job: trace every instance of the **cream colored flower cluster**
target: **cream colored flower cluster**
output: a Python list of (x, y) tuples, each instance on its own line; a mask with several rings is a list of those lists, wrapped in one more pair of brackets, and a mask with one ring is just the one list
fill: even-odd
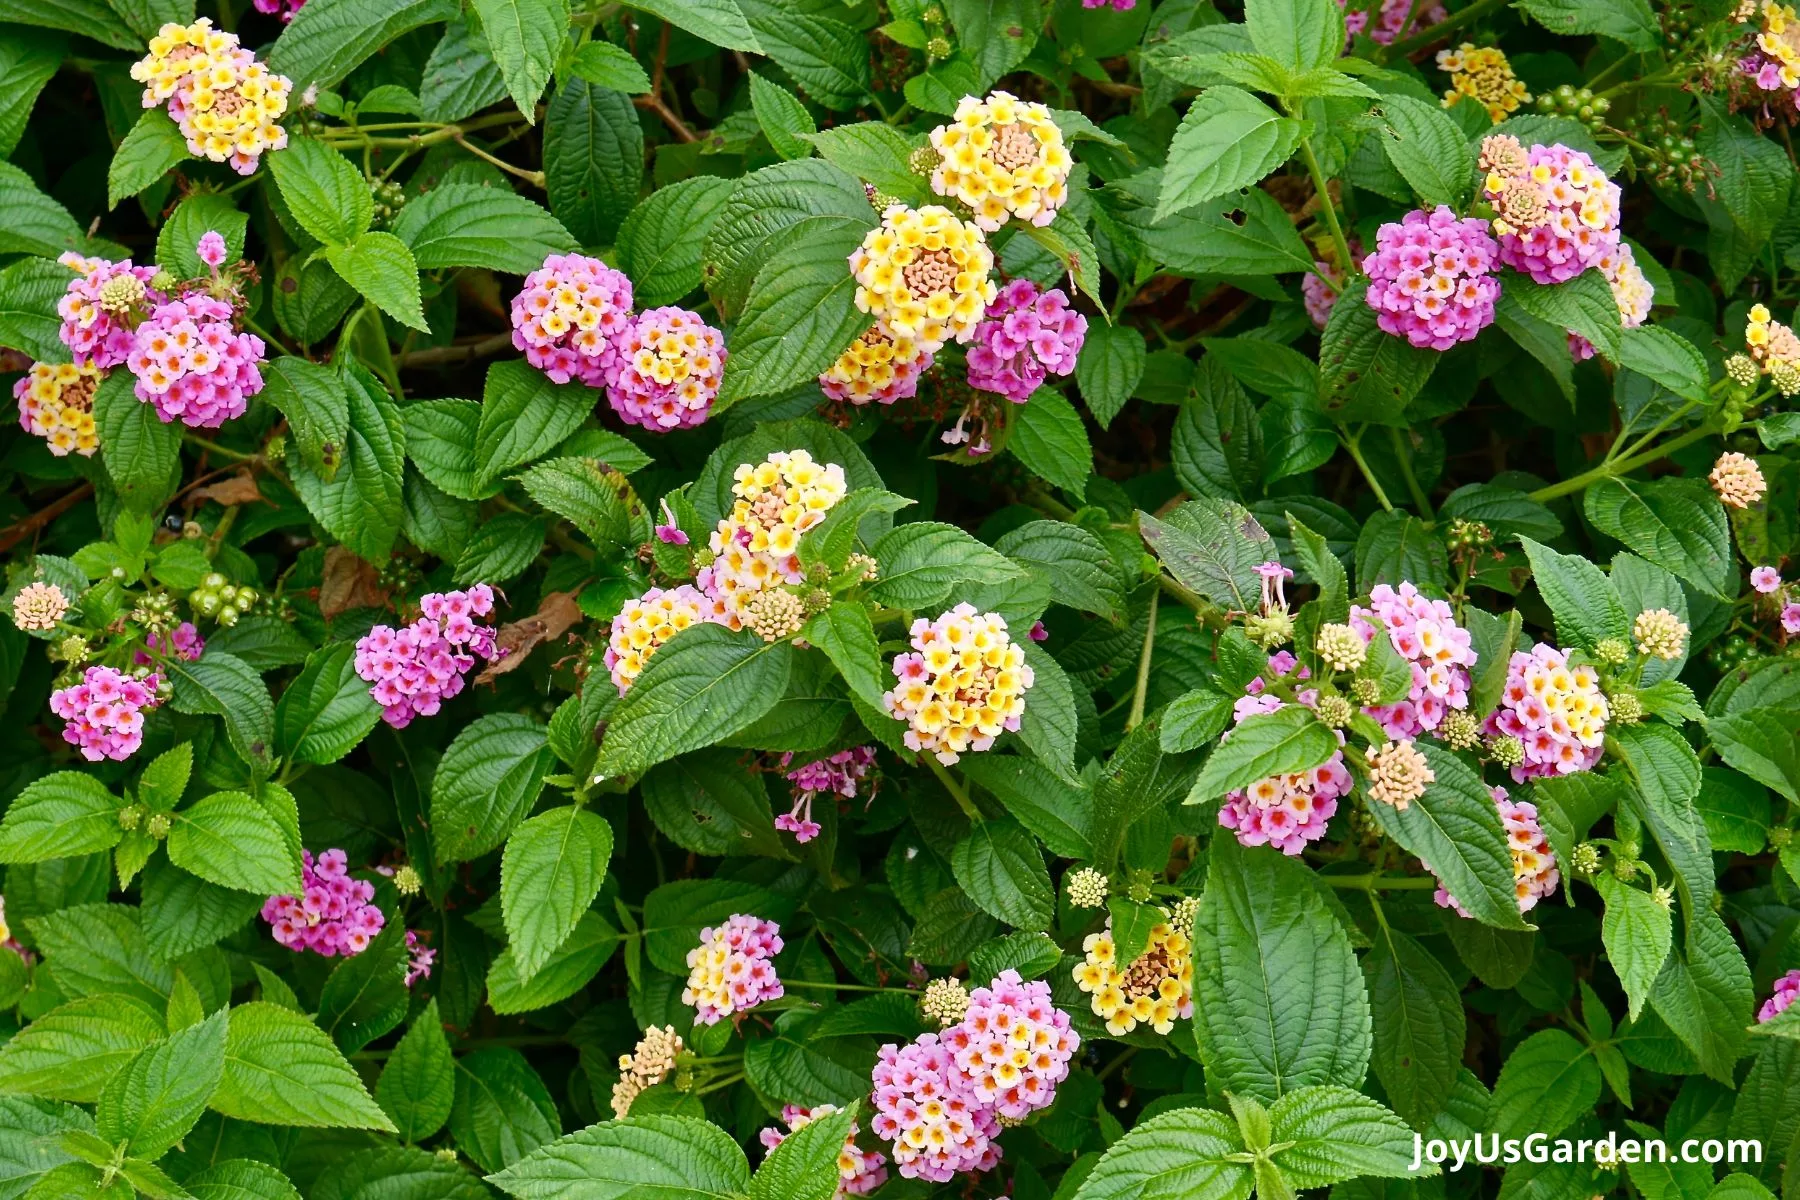
[(827, 512), (849, 492), (842, 466), (818, 462), (804, 449), (774, 452), (762, 464), (740, 464), (734, 471), (732, 512), (720, 519), (708, 542), (715, 561), (700, 571), (697, 582), (700, 589), (724, 606), (726, 613), (738, 618), (747, 599), (774, 586), (799, 584), (805, 577), (797, 554), (801, 536), (824, 520)]
[(931, 205), (916, 210), (896, 203), (884, 211), (881, 226), (871, 231), (848, 260), (857, 285), (855, 302), (889, 337), (909, 339), (924, 353), (934, 353), (948, 341), (967, 342), (998, 292), (993, 280), (994, 258), (979, 227), (961, 220), (946, 207)]
[(1012, 217), (1040, 227), (1049, 224), (1068, 197), (1067, 181), (1073, 164), (1061, 131), (1046, 105), (1022, 101), (1007, 92), (997, 90), (984, 99), (966, 95), (959, 103), (951, 123), (935, 128), (929, 138), (940, 159), (929, 180), (935, 194), (967, 204), (977, 225), (990, 233), (998, 230)]
[(1026, 665), (1022, 648), (1011, 640), (1005, 619), (995, 613), (980, 613), (964, 602), (934, 621), (918, 618), (910, 629), (913, 651), (896, 656), (893, 666), (898, 685), (882, 697), (891, 715), (909, 724), (903, 740), (909, 749), (932, 752), (944, 764), (954, 764), (965, 750), (986, 751), (1003, 731), (1017, 730), (1025, 708), (1025, 692), (1034, 685), (1034, 670)]
[(1119, 963), (1110, 919), (1104, 931), (1088, 935), (1083, 941), (1084, 959), (1072, 971), (1076, 985), (1091, 996), (1091, 1011), (1105, 1021), (1109, 1033), (1120, 1038), (1144, 1023), (1161, 1036), (1171, 1033), (1175, 1019), (1193, 1015), (1193, 974), (1191, 938), (1166, 919), (1152, 928), (1147, 949), (1133, 963)]
[(152, 108), (164, 103), (185, 137), (190, 152), (215, 162), (229, 162), (239, 174), (253, 174), (263, 153), (285, 147), (288, 133), (277, 123), (286, 112), (292, 81), (270, 71), (239, 43), (236, 34), (214, 29), (210, 19), (202, 18), (190, 25), (167, 23), (149, 43), (149, 54), (131, 67), (132, 78), (145, 85), (143, 107)]

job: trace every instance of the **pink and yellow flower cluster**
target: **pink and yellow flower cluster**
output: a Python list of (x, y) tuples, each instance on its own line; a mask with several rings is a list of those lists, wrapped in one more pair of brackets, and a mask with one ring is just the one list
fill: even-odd
[(777, 923), (748, 915), (735, 913), (719, 926), (701, 929), (700, 944), (686, 955), (690, 973), (682, 994), (682, 1002), (696, 1009), (695, 1023), (710, 1025), (783, 995), (785, 990), (771, 960), (784, 948)]
[(1450, 604), (1423, 596), (1412, 582), (1403, 581), (1398, 589), (1382, 583), (1372, 588), (1369, 606), (1352, 605), (1349, 623), (1368, 644), (1380, 632), (1385, 632), (1394, 651), (1410, 663), (1413, 684), (1406, 700), (1365, 710), (1381, 724), (1390, 738), (1411, 738), (1437, 729), (1449, 711), (1468, 707), (1469, 669), (1477, 663), (1469, 632), (1456, 624)]
[(1025, 707), (1025, 694), (1036, 682), (1032, 668), (1026, 664), (1022, 648), (1011, 639), (1005, 619), (995, 613), (981, 613), (965, 602), (934, 620), (916, 619), (910, 630), (912, 651), (896, 656), (892, 667), (898, 684), (882, 697), (891, 715), (909, 726), (903, 737), (907, 748), (934, 754), (945, 765), (956, 763), (963, 752), (988, 750), (1002, 732), (1018, 729)]
[(270, 71), (240, 44), (236, 34), (214, 29), (209, 19), (202, 18), (189, 25), (166, 23), (149, 43), (149, 55), (131, 66), (131, 78), (144, 85), (142, 107), (153, 108), (166, 102), (192, 154), (217, 162), (229, 162), (239, 174), (253, 174), (263, 153), (286, 147), (288, 135), (279, 122), (287, 110), (292, 81)]

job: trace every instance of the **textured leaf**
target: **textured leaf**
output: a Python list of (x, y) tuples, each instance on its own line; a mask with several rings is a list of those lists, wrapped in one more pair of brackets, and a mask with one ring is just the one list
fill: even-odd
[(79, 771), (62, 771), (35, 780), (11, 800), (0, 823), (0, 862), (19, 863), (71, 857), (106, 850), (117, 844), (123, 834), (117, 817), (122, 804), (97, 780)]
[(1193, 205), (1260, 181), (1287, 160), (1302, 138), (1302, 123), (1279, 115), (1249, 93), (1233, 86), (1212, 86), (1191, 104), (1170, 146), (1154, 220), (1160, 220)]
[(492, 1182), (504, 1192), (521, 1200), (546, 1200), (578, 1190), (593, 1200), (625, 1200), (629, 1197), (654, 1195), (672, 1200), (705, 1200), (746, 1193), (751, 1179), (744, 1153), (728, 1133), (707, 1121), (683, 1117), (652, 1115), (595, 1125), (548, 1144), (492, 1177)]
[(545, 139), (545, 183), (552, 210), (577, 240), (587, 243), (609, 243), (618, 235), (620, 225), (637, 200), (643, 182), (644, 144), (636, 110), (625, 94), (578, 79), (563, 81), (547, 112)]
[(356, 290), (397, 321), (420, 332), (430, 332), (422, 314), (417, 264), (405, 243), (391, 233), (374, 231), (359, 234), (346, 245), (327, 245), (324, 252), (333, 270)]
[(1228, 1116), (1206, 1108), (1188, 1107), (1165, 1112), (1140, 1123), (1111, 1145), (1075, 1192), (1073, 1200), (1247, 1200), (1252, 1189), (1249, 1167), (1231, 1158), (1243, 1149), (1242, 1137)]
[(241, 792), (218, 792), (175, 814), (166, 845), (171, 863), (221, 886), (261, 894), (298, 894), (301, 889), (300, 866), (278, 821), (255, 799)]
[(434, 1134), (447, 1121), (452, 1102), (454, 1066), (452, 1054), (439, 1017), (436, 999), (430, 1000), (393, 1050), (378, 1079), (375, 1094), (377, 1101), (393, 1122), (400, 1137), (411, 1144)]
[(247, 1121), (313, 1127), (394, 1130), (394, 1126), (368, 1094), (354, 1071), (325, 1033), (303, 1015), (258, 1000), (232, 1008), (222, 1081), (209, 1104), (225, 1116)]
[(0, 1091), (88, 1103), (98, 1100), (107, 1081), (141, 1050), (164, 1036), (162, 1019), (143, 1001), (124, 995), (98, 995), (75, 999), (38, 1017), (0, 1048)]
[(481, 1049), (458, 1059), (455, 1065), (454, 1096), (448, 1127), (459, 1148), (484, 1169), (491, 1172), (508, 1167), (561, 1134), (555, 1105), (540, 1079), (520, 1052), (508, 1048)]
[(453, 267), (481, 267), (522, 276), (538, 269), (548, 255), (576, 251), (578, 243), (550, 213), (526, 198), (506, 190), (467, 184), (445, 184), (408, 203), (394, 222), (391, 230), (411, 249), (418, 267), (425, 270)]
[(1273, 712), (1251, 716), (1238, 723), (1205, 763), (1190, 795), (1190, 802), (1199, 803), (1222, 799), (1226, 794), (1275, 775), (1299, 773), (1321, 765), (1340, 750), (1335, 732), (1320, 722), (1310, 709), (1299, 705), (1287, 705)]
[(567, 0), (474, 0), (474, 8), (479, 17), (492, 55), (515, 102), (529, 122), (534, 121), (536, 105), (547, 84), (566, 36), (570, 17)]
[[(283, 198), (295, 219), (309, 233), (326, 244), (349, 244), (370, 228), (374, 205), (367, 183), (341, 154), (313, 138), (294, 138), (285, 149), (271, 153), (268, 164)], [(354, 285), (358, 282), (340, 269), (339, 273)]]
[(957, 843), (951, 862), (959, 885), (978, 906), (1009, 925), (1026, 930), (1047, 929), (1054, 915), (1055, 894), (1037, 844), (1021, 825), (1010, 821), (982, 821)]
[(486, 715), (460, 730), (447, 749), (433, 777), (430, 809), (439, 864), (469, 860), (499, 846), (533, 807), (554, 759), (547, 745), (545, 727), (530, 718), (510, 712)]
[(612, 829), (602, 817), (571, 806), (552, 809), (521, 824), (508, 839), (502, 861), (501, 897), (511, 951), (521, 977), (530, 978), (569, 934), (599, 891), (613, 847)]
[(1668, 955), (1672, 942), (1672, 916), (1669, 910), (1655, 901), (1648, 892), (1622, 882), (1610, 873), (1602, 872), (1594, 877), (1594, 883), (1607, 905), (1601, 933), (1608, 957), (1627, 995), (1631, 1020), (1637, 1018)]
[(222, 1010), (196, 1024), (174, 1032), (170, 1036), (138, 1053), (103, 1089), (96, 1114), (97, 1132), (108, 1142), (125, 1144), (132, 1156), (153, 1161), (182, 1139), (200, 1118), (222, 1077), (227, 1030), (227, 1014)]

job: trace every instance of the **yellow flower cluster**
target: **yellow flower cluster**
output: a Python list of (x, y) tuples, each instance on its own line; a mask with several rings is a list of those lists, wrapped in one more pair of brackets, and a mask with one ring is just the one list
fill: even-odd
[(1079, 989), (1091, 995), (1091, 1010), (1105, 1021), (1109, 1033), (1119, 1037), (1130, 1033), (1140, 1024), (1148, 1024), (1158, 1035), (1169, 1035), (1176, 1019), (1193, 1015), (1193, 970), (1190, 938), (1167, 920), (1153, 927), (1146, 951), (1128, 966), (1119, 963), (1109, 920), (1106, 931), (1088, 935), (1083, 944), (1085, 960), (1074, 968), (1073, 977)]
[(669, 589), (652, 589), (641, 597), (628, 601), (620, 613), (613, 618), (604, 662), (621, 696), (625, 694), (657, 649), (681, 631), (697, 623), (712, 622), (738, 627), (721, 602), (706, 595), (688, 584)]
[(1800, 365), (1800, 338), (1791, 327), (1773, 320), (1769, 309), (1760, 303), (1749, 309), (1745, 333), (1746, 346), (1752, 359), (1765, 370), (1777, 363)]
[(992, 277), (995, 261), (981, 231), (941, 206), (928, 206), (915, 210), (896, 203), (884, 212), (881, 226), (870, 232), (848, 261), (857, 283), (855, 302), (860, 310), (871, 315), (890, 337), (912, 339), (924, 352), (933, 353), (949, 341), (967, 342), (998, 292)]
[(929, 138), (940, 159), (929, 180), (936, 195), (957, 199), (971, 208), (976, 225), (989, 232), (998, 231), (1011, 216), (1038, 226), (1048, 225), (1067, 198), (1067, 180), (1073, 163), (1060, 130), (1044, 104), (1021, 101), (1005, 91), (995, 91), (984, 100), (966, 95), (955, 110), (953, 122), (934, 129)]
[(717, 600), (735, 619), (744, 600), (774, 585), (800, 583), (805, 579), (797, 553), (801, 536), (825, 519), (827, 512), (847, 494), (848, 486), (842, 466), (819, 463), (804, 449), (773, 453), (761, 464), (740, 464), (733, 473), (733, 510), (719, 521), (708, 542), (716, 559), (701, 571), (697, 582), (702, 590)]
[(954, 764), (965, 750), (986, 751), (1003, 731), (1017, 730), (1025, 707), (1025, 692), (1034, 685), (1034, 670), (1025, 664), (1023, 650), (1010, 639), (1005, 619), (995, 613), (980, 613), (964, 602), (932, 622), (919, 617), (910, 629), (912, 652), (897, 655), (892, 668), (898, 682), (883, 698), (889, 714), (909, 724), (903, 740), (910, 750), (931, 752), (945, 765)]
[(877, 323), (858, 337), (820, 377), (820, 386), (828, 397), (860, 406), (873, 401), (888, 405), (916, 394), (919, 377), (933, 365), (933, 356), (910, 338), (892, 336)]
[(91, 366), (36, 363), (14, 386), (21, 426), (28, 432), (45, 439), (52, 455), (60, 457), (73, 453), (90, 457), (97, 451), (98, 443), (93, 411), (93, 395), (104, 373)]
[(1451, 76), (1451, 87), (1445, 92), (1442, 103), (1446, 109), (1465, 97), (1475, 100), (1485, 108), (1492, 122), (1499, 123), (1531, 99), (1529, 91), (1516, 77), (1504, 52), (1495, 47), (1480, 48), (1466, 42), (1455, 49), (1439, 52), (1436, 65)]
[(192, 24), (166, 23), (149, 44), (149, 54), (131, 67), (132, 78), (145, 85), (143, 104), (147, 109), (167, 101), (170, 115), (178, 124), (192, 153), (215, 162), (229, 162), (241, 174), (252, 174), (262, 153), (286, 146), (287, 133), (277, 122), (286, 113), (292, 81), (270, 71), (240, 44), (235, 34), (214, 29), (210, 20), (204, 17)]
[(1793, 6), (1764, 0), (1762, 28), (1757, 37), (1757, 47), (1777, 65), (1782, 85), (1790, 89), (1800, 88), (1800, 21)]

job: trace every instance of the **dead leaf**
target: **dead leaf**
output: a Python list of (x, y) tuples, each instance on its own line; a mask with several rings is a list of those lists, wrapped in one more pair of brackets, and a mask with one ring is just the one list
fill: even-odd
[(190, 494), (195, 501), (211, 500), (223, 506), (234, 506), (255, 503), (270, 503), (262, 494), (253, 474), (247, 470), (220, 481), (197, 489)]
[(380, 584), (378, 573), (373, 566), (341, 545), (327, 549), (319, 592), (319, 606), (324, 619), (330, 620), (347, 611), (358, 608), (385, 607), (389, 597)]
[(476, 677), (476, 682), (489, 682), (518, 668), (537, 646), (561, 637), (583, 616), (571, 592), (554, 592), (543, 597), (537, 612), (531, 616), (502, 626), (496, 634), (495, 643), (500, 655)]

